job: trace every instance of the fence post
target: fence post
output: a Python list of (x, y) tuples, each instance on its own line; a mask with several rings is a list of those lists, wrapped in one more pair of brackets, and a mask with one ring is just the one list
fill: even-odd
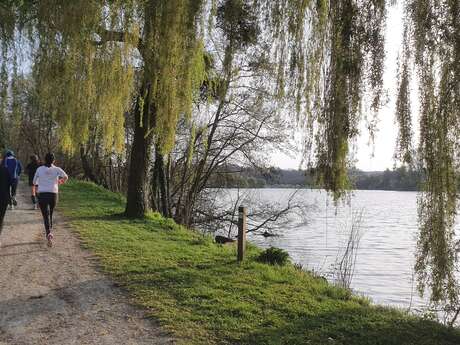
[(246, 216), (247, 212), (245, 207), (240, 206), (238, 210), (239, 211), (238, 218), (238, 249), (237, 258), (238, 262), (239, 262), (243, 261), (246, 244), (246, 239), (247, 223)]

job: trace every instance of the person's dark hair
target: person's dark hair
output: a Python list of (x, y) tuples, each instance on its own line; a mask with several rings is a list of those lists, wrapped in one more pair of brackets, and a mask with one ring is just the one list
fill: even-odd
[(53, 153), (47, 153), (45, 157), (45, 166), (50, 167), (51, 167), (51, 166), (54, 162), (55, 161), (55, 157)]
[(34, 163), (38, 163), (39, 161), (39, 159), (37, 155), (31, 155), (30, 157), (30, 161)]

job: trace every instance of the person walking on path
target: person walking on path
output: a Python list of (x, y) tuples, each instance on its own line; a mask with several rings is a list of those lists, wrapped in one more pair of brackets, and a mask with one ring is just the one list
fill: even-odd
[[(7, 208), (10, 203), (11, 195), (10, 197), (11, 185), (11, 181), (9, 173), (6, 167), (0, 164), (0, 237), (3, 227), (3, 223), (5, 215)], [(0, 247), (1, 245), (1, 237), (0, 239)]]
[(28, 181), (29, 185), (31, 188), (31, 199), (33, 204), (33, 208), (36, 209), (38, 208), (38, 201), (36, 195), (37, 194), (36, 187), (33, 182), (33, 181), (36, 171), (41, 164), (37, 155), (34, 155), (30, 156), (30, 161), (28, 165), (27, 165), (25, 169), (28, 175)]
[(58, 200), (59, 184), (65, 183), (68, 179), (68, 175), (60, 168), (54, 165), (55, 157), (53, 153), (48, 153), (45, 157), (45, 164), (38, 168), (33, 179), (33, 184), (38, 186), (38, 202), (43, 217), (46, 234), (46, 238), (48, 242), (48, 246), (52, 246), (53, 235), (52, 231), (53, 227), (53, 212)]
[(17, 206), (16, 195), (17, 188), (20, 176), (22, 172), (22, 165), (20, 161), (15, 157), (13, 151), (7, 150), (4, 158), (2, 162), (2, 166), (6, 167), (9, 173), (11, 181), (10, 194), (11, 195), (10, 202), (10, 208), (13, 209)]

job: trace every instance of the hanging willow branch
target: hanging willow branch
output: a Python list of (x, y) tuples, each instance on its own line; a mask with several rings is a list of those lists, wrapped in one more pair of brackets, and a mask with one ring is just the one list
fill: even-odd
[(420, 133), (419, 154), (425, 178), (423, 190), (418, 199), (419, 227), (415, 268), (417, 273), (420, 293), (428, 290), (432, 303), (446, 303), (455, 306), (458, 302), (459, 285), (455, 275), (457, 271), (457, 256), (454, 243), (455, 235), (454, 225), (458, 200), (458, 191), (460, 121), (460, 1), (456, 0), (450, 1), (413, 0), (405, 2), (406, 31), (404, 41), (404, 60), (400, 70), (397, 116), (400, 128), (400, 147), (409, 155), (407, 148), (410, 141), (408, 133), (410, 126), (410, 107), (408, 99), (410, 78), (407, 67), (415, 63), (420, 97)]
[[(348, 171), (351, 166), (349, 147), (359, 134), (359, 125), (364, 118), (373, 118), (382, 104), (382, 93), (384, 58), (384, 34), (386, 15), (386, 0), (296, 1), (292, 0), (264, 1), (258, 0), (257, 5), (267, 9), (269, 20), (263, 22), (263, 28), (271, 34), (276, 45), (272, 49), (278, 68), (277, 94), (282, 102), (287, 102), (286, 111), (295, 110), (296, 122), (304, 127), (306, 143), (306, 155), (314, 155), (313, 159), (309, 158), (317, 173), (319, 184), (333, 193), (335, 198), (339, 198), (351, 185), (348, 179)], [(373, 137), (373, 126), (369, 125), (370, 133)]]

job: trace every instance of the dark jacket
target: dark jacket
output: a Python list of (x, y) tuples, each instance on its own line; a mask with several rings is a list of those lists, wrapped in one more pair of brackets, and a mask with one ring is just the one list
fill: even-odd
[(22, 165), (20, 161), (18, 160), (13, 156), (8, 156), (3, 159), (3, 161), (2, 165), (6, 167), (7, 168), (10, 175), (11, 179), (16, 180), (18, 179), (22, 172)]
[(30, 162), (26, 167), (25, 169), (28, 175), (29, 185), (32, 185), (33, 179), (35, 175), (36, 171), (41, 164), (38, 163), (40, 162)]
[(11, 196), (10, 193), (10, 187), (12, 182), (8, 170), (4, 166), (0, 166), (0, 203), (3, 204), (8, 204), (10, 201)]

